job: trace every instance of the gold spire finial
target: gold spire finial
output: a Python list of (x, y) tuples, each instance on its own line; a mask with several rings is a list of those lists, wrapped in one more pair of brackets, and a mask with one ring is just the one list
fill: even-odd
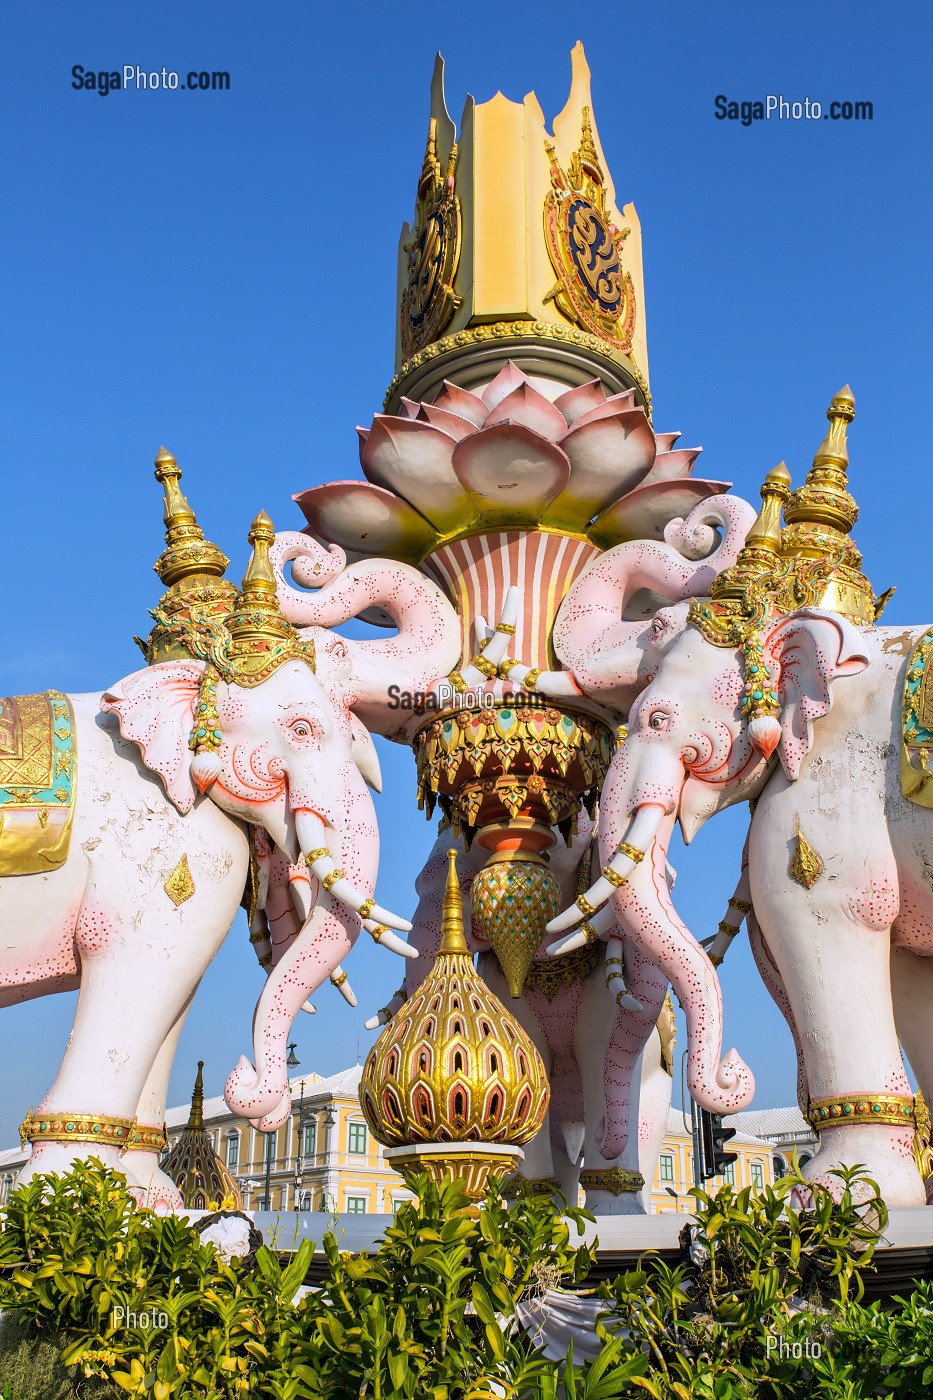
[(762, 507), (746, 538), (745, 548), (766, 549), (776, 556), (781, 552), (781, 507), (790, 495), (791, 477), (785, 463), (781, 460), (767, 475), (760, 491)]
[(582, 110), (582, 121), (581, 140), (577, 154), (577, 158), (583, 171), (601, 185), (604, 179), (594, 139), (590, 107), (586, 104)]
[(194, 513), (179, 484), (182, 473), (174, 456), (162, 445), (155, 460), (155, 477), (163, 487), (165, 534), (165, 548), (153, 567), (167, 589), (154, 612), (157, 621), (146, 643), (139, 642), (150, 664), (189, 657), (191, 653), (180, 634), (183, 627), (197, 630), (200, 623), (221, 620), (229, 611), (236, 595), (234, 585), (223, 578), (229, 560), (213, 543), (206, 541)]
[(275, 531), (271, 520), (264, 511), (260, 511), (252, 523), (248, 538), (253, 550), (251, 558), (242, 582), (242, 591), (244, 595), (263, 595), (275, 597), (276, 590), (275, 579), (269, 559), (269, 549), (275, 538)]
[(191, 1100), (189, 1116), (187, 1128), (197, 1131), (203, 1130), (203, 1071), (204, 1061), (198, 1061), (197, 1073)]
[(167, 587), (195, 575), (222, 577), (229, 561), (216, 546), (205, 540), (202, 529), (198, 526), (195, 514), (180, 488), (181, 471), (174, 456), (163, 445), (155, 460), (155, 477), (163, 487), (166, 548), (154, 566), (156, 572)]
[(875, 602), (873, 589), (861, 570), (861, 556), (850, 534), (858, 516), (858, 507), (848, 488), (847, 469), (848, 465), (847, 428), (855, 417), (855, 402), (851, 389), (846, 384), (833, 398), (826, 414), (830, 426), (816, 454), (803, 486), (792, 493), (784, 509), (785, 527), (782, 538), (782, 551), (785, 556), (812, 573), (814, 565), (823, 565), (825, 583), (816, 605), (842, 614), (860, 625), (871, 625), (875, 619)]
[(314, 642), (302, 642), (296, 630), (281, 613), (277, 597), (275, 577), (268, 553), (275, 538), (273, 523), (263, 510), (253, 520), (248, 537), (252, 552), (235, 605), (225, 621), (230, 640), (225, 650), (221, 674), (241, 685), (253, 686), (262, 682), (287, 660), (303, 660), (314, 669)]
[(711, 584), (711, 597), (718, 601), (725, 599), (745, 599), (751, 582), (772, 572), (779, 561), (781, 548), (781, 507), (790, 495), (791, 476), (784, 462), (779, 462), (767, 475), (760, 489), (762, 507), (748, 534), (735, 564), (721, 573)]
[(442, 912), (441, 941), (438, 955), (450, 955), (454, 954), (469, 955), (469, 950), (464, 933), (462, 897), (456, 866), (456, 850), (452, 847), (448, 852), (449, 865)]

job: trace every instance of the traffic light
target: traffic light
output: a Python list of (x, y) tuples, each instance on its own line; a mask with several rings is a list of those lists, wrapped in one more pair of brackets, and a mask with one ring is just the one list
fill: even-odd
[(706, 1181), (722, 1173), (727, 1165), (737, 1160), (737, 1153), (724, 1151), (724, 1145), (735, 1135), (736, 1129), (724, 1126), (722, 1115), (711, 1113), (701, 1108), (700, 1113), (703, 1163), (702, 1180)]

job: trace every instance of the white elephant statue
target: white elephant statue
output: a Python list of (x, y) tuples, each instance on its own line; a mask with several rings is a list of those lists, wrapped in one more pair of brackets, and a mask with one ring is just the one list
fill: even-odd
[(290, 1022), (313, 991), (334, 974), (364, 925), (386, 946), (415, 957), (416, 953), (389, 931), (411, 926), (376, 904), (373, 895), (378, 859), (377, 821), (363, 772), (375, 781), (378, 769), (371, 740), (361, 724), (315, 673), (314, 650), (280, 614), (267, 552), (274, 537), (268, 517), (258, 516), (249, 535), (254, 552), (239, 593), (222, 577), (227, 561), (204, 537), (178, 485), (179, 469), (164, 449), (156, 463), (166, 500), (167, 547), (156, 568), (167, 585), (146, 650), (151, 663), (99, 694), (69, 696), (57, 692), (2, 701), (0, 712), (0, 1005), (77, 987), (80, 993), (74, 1025), (56, 1081), (22, 1126), (33, 1150), (19, 1180), (92, 1154), (123, 1170), (154, 1207), (178, 1209), (181, 1197), (157, 1168), (168, 1077), (179, 1030), (200, 979), (227, 933), (248, 884), (254, 905), (263, 905), (264, 864), (274, 850), (288, 867), (299, 932), (274, 961), (256, 1009), (253, 1031), (254, 1066), (243, 1057), (226, 1081), (226, 1102), (262, 1130), (275, 1126), (289, 1109), (286, 1052)]
[[(717, 966), (746, 913), (752, 946), (766, 984), (789, 1023), (798, 1048), (800, 1106), (820, 1136), (820, 1147), (804, 1168), (806, 1177), (840, 1191), (834, 1169), (864, 1163), (890, 1207), (923, 1204), (929, 1163), (928, 1120), (913, 1095), (901, 1055), (902, 1044), (926, 1099), (933, 1095), (933, 900), (929, 870), (933, 856), (933, 796), (926, 766), (933, 707), (926, 698), (933, 628), (875, 626), (880, 609), (849, 535), (857, 510), (847, 489), (845, 427), (855, 411), (848, 389), (832, 400), (829, 431), (804, 486), (792, 495), (783, 463), (765, 480), (762, 511), (738, 560), (691, 609), (689, 626), (677, 636), (631, 711), (628, 737), (615, 755), (603, 789), (598, 836), (604, 875), (582, 896), (587, 907), (611, 900), (612, 915), (626, 934), (669, 977), (687, 1015), (689, 1091), (704, 1108), (724, 1114), (746, 1107), (753, 1094), (753, 1075), (734, 1051), (722, 1057), (722, 1015)], [(752, 802), (746, 871), (708, 956), (677, 916), (662, 876), (669, 833), (678, 819), (687, 842), (713, 813), (743, 800)], [(581, 919), (579, 906), (550, 921), (557, 933)], [(585, 944), (579, 930), (557, 944), (560, 952)]]

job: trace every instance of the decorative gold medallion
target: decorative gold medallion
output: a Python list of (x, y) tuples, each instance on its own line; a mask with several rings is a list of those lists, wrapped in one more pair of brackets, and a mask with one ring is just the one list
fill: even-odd
[(163, 888), (175, 905), (179, 906), (194, 895), (196, 887), (188, 863), (187, 854), (183, 854), (179, 861), (164, 882)]
[(408, 356), (435, 340), (447, 325), (462, 299), (453, 292), (453, 283), (459, 261), (461, 241), (461, 206), (453, 189), (458, 147), (454, 144), (449, 157), (446, 176), (442, 174), (436, 151), (437, 121), (432, 117), (418, 190), (412, 238), (404, 247), (408, 257), (408, 274), (400, 311), (400, 328), (403, 351)]
[(548, 252), (559, 281), (547, 298), (555, 301), (560, 311), (570, 320), (611, 343), (625, 355), (631, 351), (636, 318), (635, 292), (631, 275), (622, 268), (621, 254), (629, 229), (619, 230), (610, 221), (606, 203), (605, 178), (600, 165), (592, 130), (589, 107), (584, 107), (581, 142), (565, 173), (559, 165), (554, 146), (547, 142), (552, 184), (545, 201), (544, 221)]
[(616, 1165), (606, 1169), (583, 1170), (580, 1175), (580, 1185), (585, 1191), (598, 1190), (608, 1191), (615, 1195), (641, 1191), (645, 1184), (643, 1175), (638, 1172), (628, 1172)]
[(802, 834), (798, 824), (795, 837), (794, 849), (790, 864), (790, 875), (799, 884), (808, 889), (816, 883), (824, 872), (825, 866), (823, 860)]
[(54, 691), (0, 699), (0, 876), (39, 873), (60, 868), (68, 856), (75, 795), (77, 756), (72, 707), (66, 695)]

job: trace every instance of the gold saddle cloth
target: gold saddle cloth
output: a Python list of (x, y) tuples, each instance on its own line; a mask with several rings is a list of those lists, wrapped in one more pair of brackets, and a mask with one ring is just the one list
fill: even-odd
[(53, 691), (40, 694), (0, 698), (0, 876), (39, 873), (59, 868), (67, 859), (72, 825), (76, 783), (76, 748), (72, 707), (66, 695)]

